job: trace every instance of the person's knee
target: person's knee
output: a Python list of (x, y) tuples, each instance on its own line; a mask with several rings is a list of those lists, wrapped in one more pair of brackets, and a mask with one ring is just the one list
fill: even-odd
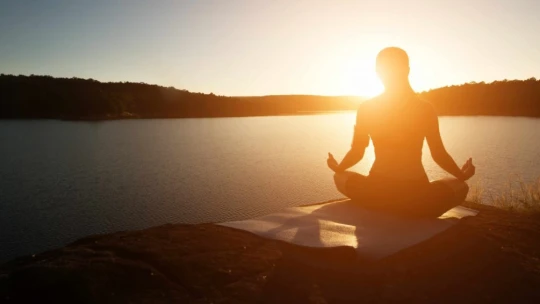
[(345, 172), (338, 172), (334, 173), (333, 177), (335, 182), (338, 183), (338, 182), (340, 183), (345, 180), (346, 180), (347, 176), (346, 176)]
[(465, 200), (470, 189), (468, 185), (465, 181), (460, 181), (457, 188), (457, 193), (460, 200)]
[(465, 200), (469, 191), (469, 187), (467, 183), (465, 181), (457, 180), (457, 179), (452, 182), (452, 187), (456, 197), (459, 202), (461, 202)]
[(365, 176), (355, 172), (349, 171), (343, 171), (334, 174), (334, 181), (337, 188), (339, 192), (350, 198), (352, 198), (350, 191), (347, 191), (348, 186), (352, 183), (357, 190), (362, 185), (366, 178)]
[(469, 191), (469, 187), (467, 183), (464, 181), (459, 180), (454, 178), (447, 178), (433, 182), (436, 183), (441, 183), (445, 185), (453, 192), (457, 202), (460, 203), (464, 200), (465, 200)]
[(345, 173), (347, 172), (338, 172), (334, 174), (334, 182), (338, 191), (345, 195), (346, 195), (345, 190), (346, 183), (348, 178), (348, 175)]

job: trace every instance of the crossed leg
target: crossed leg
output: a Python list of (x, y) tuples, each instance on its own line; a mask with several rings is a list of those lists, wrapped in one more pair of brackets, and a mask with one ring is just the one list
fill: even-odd
[[(445, 178), (431, 182), (426, 193), (420, 200), (411, 202), (409, 206), (405, 206), (401, 205), (395, 206), (395, 211), (397, 211), (424, 216), (439, 216), (462, 203), (465, 199), (469, 190), (468, 185), (463, 181), (453, 178)], [(367, 182), (367, 177), (358, 173), (349, 171), (345, 171), (334, 174), (334, 181), (338, 191), (347, 197), (353, 199), (359, 199), (363, 191), (351, 191), (351, 188), (360, 189), (371, 186)], [(395, 189), (383, 189), (386, 191), (395, 191)], [(369, 188), (365, 190), (369, 193)], [(362, 202), (366, 204), (371, 202)]]
[(347, 192), (347, 184), (352, 181), (354, 181), (357, 187), (361, 186), (362, 181), (366, 179), (366, 176), (360, 174), (355, 172), (349, 171), (342, 171), (344, 172), (335, 173), (334, 176), (334, 180), (337, 190), (341, 193), (347, 197), (352, 199), (352, 193)]
[(465, 200), (469, 190), (469, 187), (466, 182), (453, 178), (442, 178), (444, 179), (437, 180), (430, 183), (430, 192), (427, 199), (430, 200), (429, 208), (433, 214), (438, 216), (459, 205)]

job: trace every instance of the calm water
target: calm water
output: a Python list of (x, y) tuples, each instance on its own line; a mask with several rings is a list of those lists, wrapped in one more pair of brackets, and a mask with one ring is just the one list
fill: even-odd
[[(0, 121), (0, 261), (22, 254), (29, 254), (56, 247), (90, 234), (143, 228), (166, 223), (195, 223), (244, 219), (275, 211), (281, 208), (333, 199), (341, 197), (332, 185), (332, 176), (326, 166), (327, 151), (340, 158), (345, 154), (350, 144), (354, 119), (353, 112), (313, 116), (201, 119), (135, 120), (95, 122), (31, 121)], [(470, 181), (472, 185), (481, 180), (486, 193), (497, 191), (516, 173), (526, 180), (533, 180), (540, 176), (540, 119), (487, 117), (441, 117), (441, 132), (448, 150), (460, 165), (471, 155), (477, 167), (477, 176)], [(432, 161), (425, 146), (424, 163), (430, 179), (446, 176)], [(366, 174), (373, 161), (373, 150), (370, 146), (366, 158), (353, 169)]]

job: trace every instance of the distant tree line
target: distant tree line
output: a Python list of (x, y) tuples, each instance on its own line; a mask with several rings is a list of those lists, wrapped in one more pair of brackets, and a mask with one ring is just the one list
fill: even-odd
[[(0, 118), (8, 119), (19, 118), (86, 119), (147, 118), (223, 117), (285, 115), (302, 114), (312, 112), (350, 110), (356, 109), (361, 99), (354, 97), (341, 97), (298, 95), (247, 97), (230, 97), (192, 92), (142, 83), (130, 83), (126, 82), (104, 83), (91, 79), (67, 78), (54, 78), (50, 76), (16, 76), (1, 74), (0, 79)], [(445, 87), (419, 93), (421, 97), (433, 103), (441, 115), (507, 115), (540, 117), (540, 81), (532, 78), (524, 81), (498, 81), (491, 83), (470, 83), (458, 86)]]
[(14, 76), (1, 74), (0, 79), (0, 118), (43, 118), (66, 119), (99, 119), (136, 117), (137, 118), (173, 118), (196, 117), (224, 117), (298, 114), (304, 112), (311, 112), (355, 109), (358, 104), (355, 97), (338, 97), (295, 95), (251, 97), (228, 97), (211, 94), (195, 93), (170, 87), (164, 87), (142, 83), (103, 83), (92, 79), (64, 78), (54, 78), (50, 76)]
[(505, 80), (488, 83), (481, 82), (479, 83), (474, 82), (456, 86), (452, 86), (442, 87), (418, 94), (424, 99), (431, 102), (436, 108), (439, 115), (482, 115), (505, 116), (517, 116), (540, 117), (540, 80), (533, 78), (525, 80)]

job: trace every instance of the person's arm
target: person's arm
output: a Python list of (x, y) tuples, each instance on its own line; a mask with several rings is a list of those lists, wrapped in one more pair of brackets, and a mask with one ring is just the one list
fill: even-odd
[(365, 126), (365, 120), (362, 116), (363, 112), (360, 107), (357, 113), (356, 126), (355, 124), (352, 143), (350, 149), (340, 163), (336, 161), (331, 153), (329, 153), (328, 165), (333, 171), (338, 172), (342, 172), (353, 166), (363, 159), (365, 149), (369, 143), (369, 136), (367, 130)]
[(356, 148), (352, 147), (347, 153), (343, 159), (338, 165), (336, 168), (335, 172), (342, 172), (355, 165), (362, 160), (363, 156), (364, 156), (365, 148)]
[(461, 170), (449, 154), (445, 148), (440, 134), (438, 118), (435, 112), (431, 107), (427, 119), (427, 127), (426, 138), (433, 160), (444, 170), (460, 180), (464, 181), (470, 178), (474, 172), (471, 174), (464, 172), (469, 163), (472, 167), (472, 160), (467, 161), (467, 162)]

